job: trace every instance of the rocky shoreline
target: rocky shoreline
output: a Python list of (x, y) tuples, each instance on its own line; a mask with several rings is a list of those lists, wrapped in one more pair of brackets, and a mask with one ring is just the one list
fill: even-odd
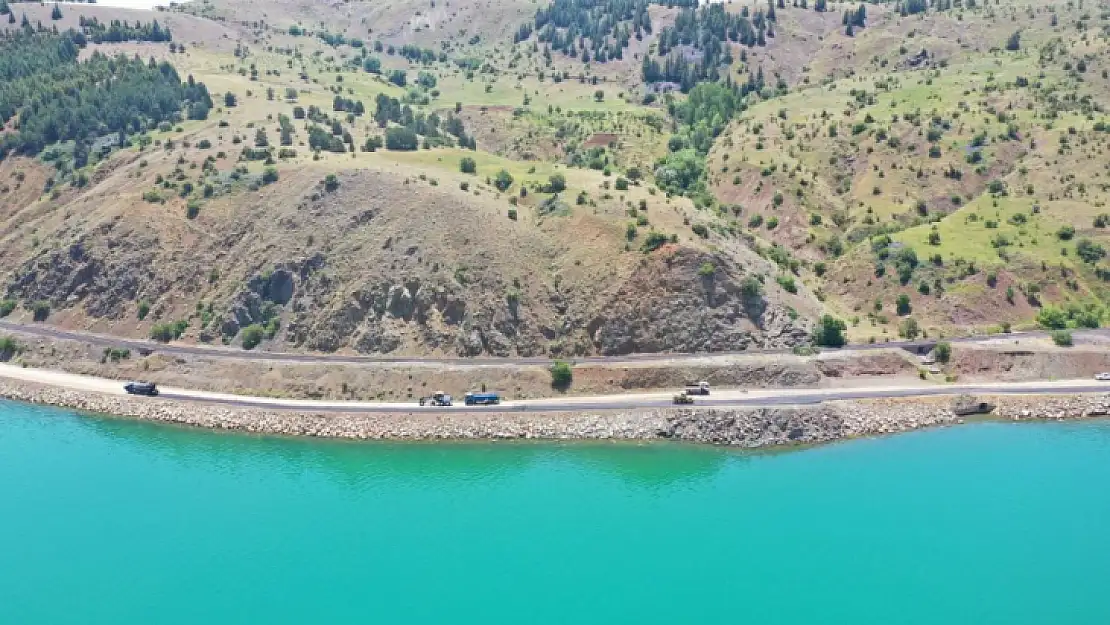
[[(828, 402), (814, 406), (722, 409), (717, 408), (645, 409), (622, 411), (538, 413), (459, 412), (390, 414), (342, 413), (310, 413), (225, 407), (203, 403), (109, 395), (6, 380), (0, 382), (0, 397), (30, 403), (43, 404), (106, 415), (249, 433), (369, 440), (576, 439), (625, 440), (669, 440), (749, 448), (807, 445), (963, 423), (964, 418), (953, 413), (952, 398), (938, 398)], [(1008, 420), (1069, 419), (1110, 415), (1110, 394), (1085, 395), (980, 397), (997, 406), (989, 418)]]

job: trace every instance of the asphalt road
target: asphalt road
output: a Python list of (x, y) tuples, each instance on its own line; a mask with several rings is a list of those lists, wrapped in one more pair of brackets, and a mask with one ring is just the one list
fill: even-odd
[[(433, 358), (316, 354), (285, 352), (249, 351), (236, 348), (193, 345), (174, 343), (164, 344), (152, 341), (117, 337), (87, 332), (66, 330), (43, 324), (25, 324), (0, 320), (0, 330), (36, 337), (84, 342), (103, 347), (126, 348), (139, 353), (156, 352), (174, 355), (249, 361), (326, 365), (484, 367), (527, 366), (548, 365), (553, 360), (547, 357), (515, 358), (480, 357), (476, 358)], [(725, 359), (736, 356), (758, 354), (789, 354), (790, 349), (686, 354), (674, 353), (639, 354), (572, 358), (574, 362), (580, 364), (604, 364), (608, 365), (670, 363), (711, 358)], [(892, 348), (904, 348), (923, 352), (935, 346), (936, 340), (924, 340), (849, 345), (834, 351), (863, 351)], [(1007, 335), (974, 336), (944, 339), (954, 343), (968, 343), (996, 341), (1003, 337), (1018, 339), (1034, 339), (1048, 337), (1047, 332), (1026, 332)], [(1073, 331), (1073, 339), (1078, 344), (1098, 338), (1110, 338), (1110, 329)]]
[[(497, 406), (466, 406), (461, 404), (450, 407), (419, 407), (416, 402), (404, 403), (284, 399), (245, 396), (163, 387), (160, 396), (167, 399), (233, 406), (308, 412), (359, 413), (423, 413), (505, 411), (520, 412), (550, 412), (614, 410), (671, 407), (672, 393), (651, 393), (625, 394), (590, 397), (562, 397), (527, 400), (506, 401)], [(943, 385), (885, 386), (843, 388), (754, 390), (734, 389), (715, 389), (711, 395), (695, 397), (695, 406), (730, 407), (763, 407), (817, 404), (826, 401), (862, 399), (950, 396), (962, 394), (997, 395), (1047, 395), (1110, 392), (1110, 382), (1082, 379), (1075, 380)], [(2, 364), (0, 368), (0, 377), (78, 390), (118, 395), (124, 394), (122, 381)]]

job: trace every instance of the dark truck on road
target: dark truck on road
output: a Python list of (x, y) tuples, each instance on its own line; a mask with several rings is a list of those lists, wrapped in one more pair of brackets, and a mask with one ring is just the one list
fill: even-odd
[(129, 382), (124, 385), (124, 390), (129, 394), (151, 396), (157, 396), (159, 393), (156, 384), (148, 382)]
[(499, 395), (497, 393), (477, 392), (467, 392), (464, 397), (464, 401), (465, 405), (492, 405), (499, 404), (501, 400)]

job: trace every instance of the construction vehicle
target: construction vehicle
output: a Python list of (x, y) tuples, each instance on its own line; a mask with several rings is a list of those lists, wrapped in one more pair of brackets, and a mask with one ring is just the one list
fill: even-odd
[(436, 407), (447, 407), (452, 406), (452, 396), (441, 391), (436, 391), (431, 397), (421, 397), (419, 400), (419, 405), (422, 406), (428, 405)]
[(688, 405), (694, 403), (694, 399), (689, 395), (685, 393), (680, 393), (674, 395), (672, 400), (674, 404), (679, 405)]
[(710, 387), (709, 383), (705, 381), (702, 381), (696, 384), (688, 383), (683, 391), (687, 395), (710, 395)]
[(464, 403), (469, 406), (478, 405), (495, 405), (500, 403), (501, 399), (497, 393), (481, 392), (467, 392), (464, 397)]

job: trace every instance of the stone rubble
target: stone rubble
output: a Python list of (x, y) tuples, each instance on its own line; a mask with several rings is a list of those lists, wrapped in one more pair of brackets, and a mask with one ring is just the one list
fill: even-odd
[[(887, 434), (965, 422), (952, 412), (952, 399), (938, 398), (830, 402), (814, 406), (722, 409), (714, 408), (641, 409), (622, 411), (539, 413), (500, 412), (326, 413), (311, 413), (226, 407), (202, 403), (103, 394), (4, 380), (0, 382), (0, 397), (23, 402), (52, 405), (87, 412), (250, 433), (356, 439), (460, 440), (469, 439), (549, 439), (673, 440), (748, 448), (819, 444), (843, 439)], [(1110, 415), (1110, 393), (1097, 395), (981, 397), (998, 406), (988, 418), (1007, 420), (1070, 419)]]

